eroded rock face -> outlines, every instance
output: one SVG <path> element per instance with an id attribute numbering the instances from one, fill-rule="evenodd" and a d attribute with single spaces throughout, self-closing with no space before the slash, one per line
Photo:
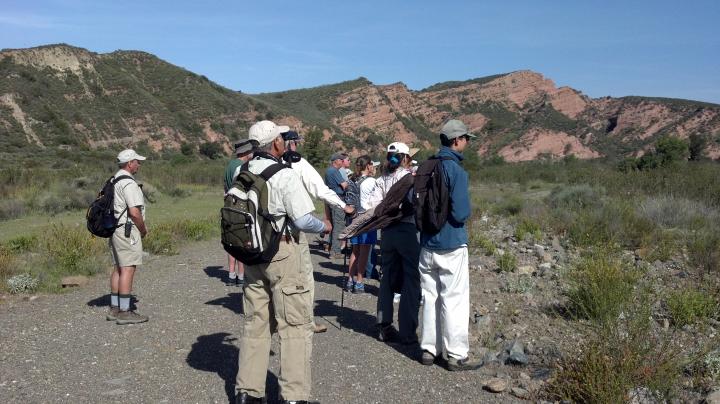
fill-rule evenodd
<path id="1" fill-rule="evenodd" d="M 561 158 L 567 155 L 573 155 L 579 158 L 587 159 L 601 157 L 600 153 L 585 145 L 576 137 L 563 132 L 558 132 L 542 129 L 530 129 L 526 134 L 516 141 L 502 148 L 499 153 L 506 161 L 513 162 L 533 160 L 537 158 L 541 155 L 548 155 L 554 158 Z"/>

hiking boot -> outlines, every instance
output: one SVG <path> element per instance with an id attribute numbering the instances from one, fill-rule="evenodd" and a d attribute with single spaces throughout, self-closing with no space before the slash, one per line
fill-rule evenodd
<path id="1" fill-rule="evenodd" d="M 235 280 L 235 286 L 240 287 L 242 287 L 244 284 L 244 278 L 237 277 Z"/>
<path id="2" fill-rule="evenodd" d="M 357 294 L 361 294 L 365 292 L 364 284 L 360 283 L 356 283 L 353 288 L 352 291 L 352 293 Z"/>
<path id="3" fill-rule="evenodd" d="M 448 358 L 447 366 L 447 370 L 452 371 L 457 371 L 476 370 L 480 368 L 483 364 L 482 360 L 478 361 L 471 361 L 469 357 L 461 359 L 452 358 Z"/>
<path id="4" fill-rule="evenodd" d="M 327 331 L 327 327 L 325 325 L 319 324 L 314 324 L 314 333 L 323 333 Z"/>
<path id="5" fill-rule="evenodd" d="M 383 324 L 376 325 L 378 332 L 378 340 L 382 342 L 390 343 L 395 342 L 399 342 L 400 340 L 399 334 L 397 330 L 390 324 L 385 325 Z"/>
<path id="6" fill-rule="evenodd" d="M 149 317 L 139 314 L 134 311 L 119 311 L 116 317 L 116 322 L 118 325 L 133 324 L 147 322 L 149 319 Z"/>
<path id="7" fill-rule="evenodd" d="M 119 307 L 115 306 L 110 306 L 110 307 L 107 313 L 106 318 L 107 321 L 115 321 L 119 312 Z"/>
<path id="8" fill-rule="evenodd" d="M 431 353 L 429 351 L 423 350 L 420 359 L 420 363 L 423 365 L 429 366 L 434 364 L 435 360 L 435 356 Z"/>
<path id="9" fill-rule="evenodd" d="M 263 398 L 254 397 L 249 395 L 245 392 L 241 392 L 236 396 L 236 400 L 235 403 L 238 404 L 262 404 L 263 402 Z"/>

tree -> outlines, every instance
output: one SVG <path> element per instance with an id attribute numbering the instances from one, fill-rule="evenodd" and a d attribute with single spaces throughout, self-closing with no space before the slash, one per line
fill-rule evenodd
<path id="1" fill-rule="evenodd" d="M 663 166 L 681 161 L 687 161 L 689 154 L 688 144 L 684 140 L 674 137 L 666 136 L 657 141 L 655 153 L 659 159 L 659 165 Z"/>
<path id="2" fill-rule="evenodd" d="M 703 155 L 705 148 L 707 144 L 707 137 L 699 134 L 694 134 L 689 136 L 689 159 L 693 161 L 698 161 L 703 159 Z"/>
<path id="3" fill-rule="evenodd" d="M 326 164 L 331 154 L 330 148 L 323 138 L 323 131 L 317 128 L 312 128 L 306 135 L 301 149 L 301 153 L 309 163 L 316 167 L 324 167 Z"/>
<path id="4" fill-rule="evenodd" d="M 222 156 L 222 148 L 220 144 L 216 142 L 207 142 L 200 145 L 199 150 L 201 154 L 206 156 L 211 159 L 215 159 Z"/>
<path id="5" fill-rule="evenodd" d="M 189 143 L 187 143 L 183 142 L 180 148 L 181 153 L 186 156 L 192 156 L 194 153 L 194 147 Z"/>

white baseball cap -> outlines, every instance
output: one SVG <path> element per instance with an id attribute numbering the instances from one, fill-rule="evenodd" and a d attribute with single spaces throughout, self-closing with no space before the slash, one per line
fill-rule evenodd
<path id="1" fill-rule="evenodd" d="M 373 167 L 376 167 L 380 165 L 381 163 L 378 161 L 371 161 Z"/>
<path id="2" fill-rule="evenodd" d="M 125 149 L 118 154 L 117 158 L 117 162 L 120 164 L 129 162 L 133 160 L 139 160 L 141 161 L 146 160 L 146 157 L 142 156 L 138 154 L 132 149 Z"/>
<path id="3" fill-rule="evenodd" d="M 399 142 L 395 142 L 390 144 L 387 148 L 387 153 L 399 153 L 406 154 L 412 156 L 420 150 L 416 148 L 409 148 L 405 143 Z"/>
<path id="4" fill-rule="evenodd" d="M 270 143 L 283 133 L 291 129 L 287 126 L 279 126 L 271 121 L 265 120 L 256 123 L 250 127 L 248 139 L 258 141 L 260 147 L 264 146 Z"/>

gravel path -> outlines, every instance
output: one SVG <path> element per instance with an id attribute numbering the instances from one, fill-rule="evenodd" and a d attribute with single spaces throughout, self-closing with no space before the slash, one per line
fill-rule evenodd
<path id="1" fill-rule="evenodd" d="M 237 339 L 241 329 L 241 289 L 223 284 L 224 255 L 217 239 L 186 246 L 179 255 L 170 257 L 151 256 L 137 275 L 135 285 L 139 311 L 152 317 L 146 324 L 119 326 L 105 319 L 108 301 L 107 276 L 96 276 L 87 286 L 63 295 L 41 295 L 32 300 L 13 298 L 0 303 L 0 402 L 5 403 L 142 403 L 149 402 L 226 403 L 231 401 L 237 365 Z M 437 366 L 426 367 L 413 360 L 414 352 L 382 344 L 369 335 L 374 323 L 377 282 L 370 281 L 365 295 L 346 294 L 341 331 L 336 326 L 340 295 L 339 282 L 343 268 L 314 253 L 316 285 L 316 321 L 328 325 L 328 332 L 314 337 L 312 399 L 324 403 L 417 403 L 514 402 L 510 394 L 495 395 L 482 389 L 483 382 L 495 374 L 487 370 L 451 373 Z M 267 378 L 271 403 L 277 395 L 278 357 L 273 355 Z M 272 350 L 279 352 L 276 339 Z"/>

